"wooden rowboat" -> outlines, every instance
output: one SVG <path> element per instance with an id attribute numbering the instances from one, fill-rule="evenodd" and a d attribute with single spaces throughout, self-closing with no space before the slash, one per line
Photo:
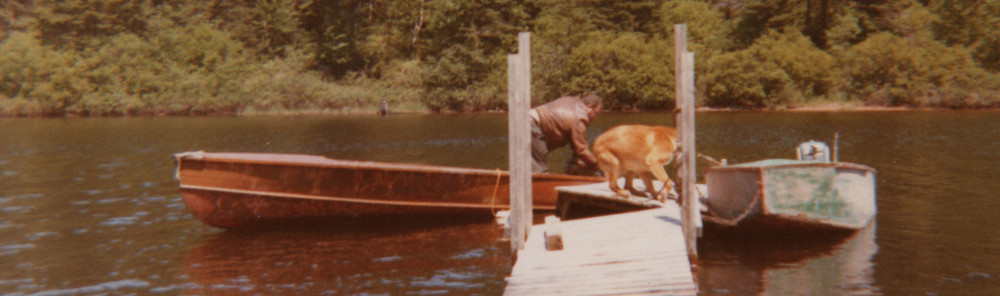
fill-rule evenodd
<path id="1" fill-rule="evenodd" d="M 772 159 L 736 165 L 713 167 L 705 173 L 708 195 L 706 202 L 709 212 L 702 218 L 707 222 L 728 227 L 742 226 L 746 228 L 780 231 L 796 230 L 813 231 L 817 229 L 846 230 L 856 230 L 866 227 L 876 215 L 875 170 L 870 167 L 853 163 Z"/>
<path id="2" fill-rule="evenodd" d="M 319 156 L 288 154 L 187 152 L 174 155 L 177 165 L 176 174 L 184 201 L 197 218 L 207 224 L 223 228 L 237 228 L 256 225 L 267 225 L 282 220 L 325 218 L 393 217 L 403 215 L 480 215 L 488 217 L 495 211 L 509 208 L 509 175 L 506 171 L 421 165 L 339 160 Z M 557 195 L 556 186 L 575 185 L 601 182 L 603 178 L 550 174 L 534 174 L 533 179 L 533 209 L 538 210 L 555 210 Z"/>

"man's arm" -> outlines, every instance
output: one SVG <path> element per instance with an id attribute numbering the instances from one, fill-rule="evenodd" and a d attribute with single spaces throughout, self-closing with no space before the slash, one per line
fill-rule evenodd
<path id="1" fill-rule="evenodd" d="M 582 121 L 578 121 L 574 126 L 571 132 L 571 145 L 578 158 L 584 161 L 587 166 L 594 167 L 596 166 L 596 158 L 590 150 L 589 151 L 586 135 L 587 124 Z"/>

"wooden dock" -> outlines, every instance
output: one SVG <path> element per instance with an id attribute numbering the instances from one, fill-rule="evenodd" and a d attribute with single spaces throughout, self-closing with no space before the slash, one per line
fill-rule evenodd
<path id="1" fill-rule="evenodd" d="M 505 295 L 696 295 L 698 290 L 689 262 L 697 258 L 696 241 L 701 220 L 696 192 L 694 104 L 694 54 L 687 51 L 686 40 L 687 25 L 679 24 L 674 27 L 678 108 L 677 119 L 679 139 L 683 146 L 678 157 L 682 207 L 674 202 L 665 202 L 662 207 L 617 214 L 531 226 L 530 219 L 514 216 L 526 212 L 530 218 L 530 208 L 514 202 L 524 197 L 530 207 L 531 195 L 517 195 L 511 189 L 511 246 L 517 260 L 507 281 Z M 526 33 L 519 33 L 519 54 L 508 56 L 509 85 L 519 85 L 508 90 L 511 113 L 523 114 L 525 108 L 517 103 L 530 94 L 530 64 Z M 620 205 L 600 194 L 592 197 L 585 197 L 578 203 L 595 205 L 602 207 Z M 511 143 L 525 139 L 524 129 L 510 125 Z M 515 164 L 522 165 L 521 159 L 511 152 L 511 180 L 515 175 Z M 528 149 L 526 145 L 511 145 L 511 151 Z M 627 211 L 636 206 L 629 202 Z M 649 205 L 638 205 L 640 209 Z"/>
<path id="2" fill-rule="evenodd" d="M 679 205 L 669 201 L 663 207 L 619 214 L 537 225 L 533 226 L 524 248 L 517 253 L 517 260 L 507 281 L 505 295 L 692 295 L 697 294 L 697 287 L 694 281 L 681 226 Z M 546 233 L 551 234 L 561 233 L 561 250 L 546 250 Z"/>
<path id="3" fill-rule="evenodd" d="M 633 211 L 663 207 L 664 203 L 657 200 L 643 197 L 631 196 L 627 199 L 618 196 L 610 190 L 607 182 L 584 185 L 555 187 L 558 193 L 556 209 L 556 213 L 561 219 L 566 220 Z M 639 179 L 634 181 L 636 189 L 645 192 L 645 187 Z M 663 183 L 659 181 L 654 181 L 654 188 L 663 188 Z M 620 187 L 624 187 L 625 179 L 621 177 L 618 181 Z M 666 202 L 676 204 L 673 199 Z"/>

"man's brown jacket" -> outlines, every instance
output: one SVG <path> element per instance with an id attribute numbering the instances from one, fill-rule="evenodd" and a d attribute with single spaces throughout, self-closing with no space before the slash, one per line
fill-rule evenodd
<path id="1" fill-rule="evenodd" d="M 596 164 L 596 157 L 589 151 L 585 133 L 590 120 L 586 106 L 579 97 L 567 96 L 533 108 L 532 116 L 538 123 L 546 142 L 549 151 L 569 144 L 578 157 L 590 165 Z"/>

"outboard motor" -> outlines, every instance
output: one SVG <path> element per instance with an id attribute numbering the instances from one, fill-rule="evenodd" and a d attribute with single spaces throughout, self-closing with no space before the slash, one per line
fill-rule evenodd
<path id="1" fill-rule="evenodd" d="M 797 149 L 797 159 L 801 161 L 809 161 L 830 162 L 830 149 L 825 143 L 812 140 L 799 145 Z"/>

